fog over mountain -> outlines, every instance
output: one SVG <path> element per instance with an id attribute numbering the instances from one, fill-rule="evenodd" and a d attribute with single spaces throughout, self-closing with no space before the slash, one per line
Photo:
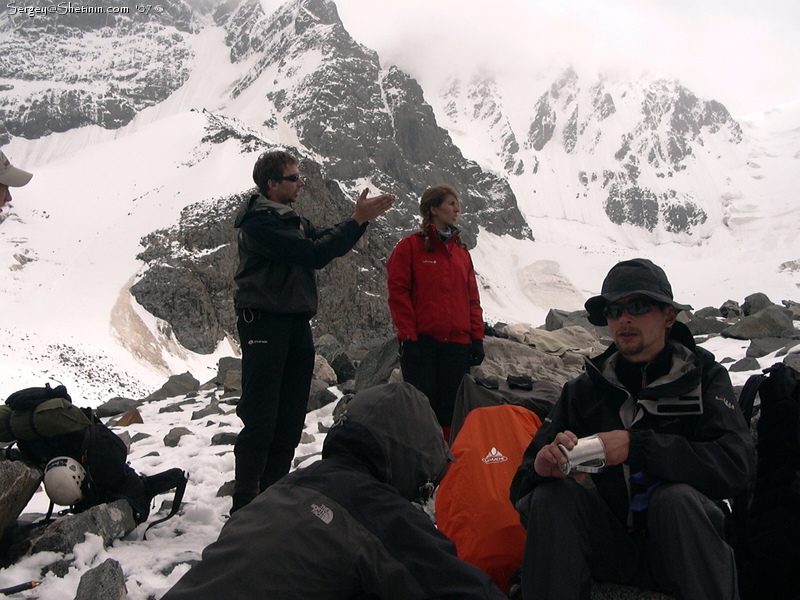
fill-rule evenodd
<path id="1" fill-rule="evenodd" d="M 115 13 L 29 16 L 6 7 L 0 15 L 0 48 L 5 59 L 0 60 L 0 144 L 13 163 L 36 174 L 0 216 L 0 348 L 3 395 L 52 377 L 77 386 L 86 399 L 143 394 L 160 384 L 166 374 L 192 370 L 200 380 L 209 379 L 218 357 L 236 354 L 231 276 L 236 262 L 233 214 L 252 188 L 251 168 L 259 153 L 278 146 L 299 154 L 309 183 L 296 209 L 319 224 L 347 218 L 355 195 L 365 187 L 398 195 L 396 207 L 375 222 L 354 251 L 320 273 L 321 305 L 314 332 L 334 334 L 350 347 L 393 334 L 385 301 L 385 260 L 396 241 L 416 228 L 418 197 L 429 184 L 449 182 L 463 194 L 463 229 L 472 247 L 487 319 L 541 324 L 549 308 L 578 309 L 600 286 L 603 274 L 618 260 L 644 255 L 665 266 L 680 300 L 702 308 L 762 290 L 774 301 L 799 298 L 800 261 L 798 185 L 800 181 L 800 108 L 786 106 L 747 120 L 734 118 L 720 100 L 700 95 L 672 76 L 626 78 L 551 62 L 520 61 L 513 74 L 476 69 L 443 74 L 430 88 L 351 37 L 330 0 L 185 2 L 170 0 L 148 14 L 137 12 L 136 4 L 100 1 L 93 6 L 115 7 Z"/>

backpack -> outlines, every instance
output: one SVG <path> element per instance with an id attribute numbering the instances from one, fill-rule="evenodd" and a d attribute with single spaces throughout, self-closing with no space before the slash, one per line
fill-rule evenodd
<path id="1" fill-rule="evenodd" d="M 70 456 L 84 467 L 87 475 L 81 486 L 84 497 L 68 510 L 77 513 L 96 505 L 123 498 L 130 504 L 135 522 L 139 524 L 148 519 L 150 501 L 156 495 L 175 488 L 176 496 L 169 518 L 177 512 L 187 481 L 185 474 L 179 469 L 173 469 L 151 476 L 141 476 L 127 464 L 127 447 L 125 442 L 95 416 L 90 408 L 79 408 L 73 405 L 64 385 L 53 388 L 47 385 L 43 387 L 27 388 L 9 395 L 5 406 L 0 406 L 0 442 L 15 442 L 23 455 L 43 469 L 48 462 L 58 456 Z M 150 526 L 167 520 L 161 519 Z"/>
<path id="2" fill-rule="evenodd" d="M 535 433 L 541 425 L 541 420 L 534 412 L 521 406 L 503 404 L 472 409 L 468 414 L 458 435 L 454 440 L 451 450 L 456 459 L 440 484 L 435 501 L 437 527 L 455 543 L 458 557 L 486 572 L 501 590 L 508 594 L 511 586 L 511 580 L 521 566 L 526 534 L 509 496 L 511 482 L 522 460 L 523 455 Z"/>
<path id="3" fill-rule="evenodd" d="M 800 485 L 800 373 L 783 363 L 777 363 L 764 370 L 764 375 L 753 375 L 747 381 L 740 395 L 739 403 L 748 423 L 753 420 L 756 394 L 760 397 L 760 411 L 755 422 L 757 463 L 755 480 L 745 500 L 735 506 L 734 517 L 737 521 L 737 558 L 742 598 L 800 598 Z"/>

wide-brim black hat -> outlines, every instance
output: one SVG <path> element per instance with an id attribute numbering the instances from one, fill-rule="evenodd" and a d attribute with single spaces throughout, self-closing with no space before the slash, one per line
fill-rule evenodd
<path id="1" fill-rule="evenodd" d="M 600 326 L 607 325 L 607 321 L 603 313 L 606 304 L 617 301 L 632 295 L 644 295 L 658 302 L 670 305 L 679 310 L 692 310 L 691 306 L 678 303 L 674 301 L 671 285 L 664 271 L 648 259 L 637 258 L 618 263 L 610 270 L 605 279 L 602 286 L 601 294 L 588 299 L 585 303 L 585 308 L 589 314 L 588 319 L 592 324 Z"/>

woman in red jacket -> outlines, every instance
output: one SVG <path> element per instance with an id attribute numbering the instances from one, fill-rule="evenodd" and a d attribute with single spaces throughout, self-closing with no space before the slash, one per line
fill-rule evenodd
<path id="1" fill-rule="evenodd" d="M 401 240 L 394 249 L 387 264 L 389 307 L 401 346 L 401 368 L 404 379 L 426 394 L 448 440 L 456 394 L 462 378 L 470 367 L 481 363 L 484 357 L 483 346 L 484 329 L 478 289 L 471 257 L 455 226 L 461 208 L 457 192 L 450 185 L 436 185 L 423 192 L 420 207 L 422 219 L 420 231 Z"/>

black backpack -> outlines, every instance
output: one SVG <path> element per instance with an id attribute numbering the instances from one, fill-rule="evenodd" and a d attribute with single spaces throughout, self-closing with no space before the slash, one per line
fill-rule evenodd
<path id="1" fill-rule="evenodd" d="M 755 427 L 757 462 L 756 477 L 745 502 L 741 501 L 734 515 L 737 520 L 737 558 L 741 596 L 744 600 L 760 598 L 800 599 L 800 373 L 783 363 L 777 363 L 764 370 L 764 374 L 751 376 L 742 390 L 739 402 L 747 421 L 753 420 L 755 396 L 760 396 L 760 412 L 756 415 Z"/>
<path id="2" fill-rule="evenodd" d="M 125 499 L 131 506 L 135 522 L 139 524 L 147 520 L 151 499 L 157 495 L 175 488 L 176 492 L 170 516 L 152 523 L 150 527 L 174 515 L 180 505 L 187 480 L 185 473 L 179 469 L 171 469 L 152 476 L 139 475 L 127 462 L 127 447 L 124 441 L 94 415 L 90 408 L 75 408 L 64 385 L 52 388 L 48 385 L 44 387 L 27 388 L 11 394 L 0 412 L 0 441 L 15 441 L 23 455 L 43 468 L 49 461 L 58 456 L 70 456 L 84 467 L 87 475 L 82 484 L 83 499 L 69 510 L 78 513 L 96 505 L 119 499 Z"/>

